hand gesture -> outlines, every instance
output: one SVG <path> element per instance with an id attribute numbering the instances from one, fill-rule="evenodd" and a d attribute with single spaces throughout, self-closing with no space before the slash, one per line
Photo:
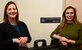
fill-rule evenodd
<path id="1" fill-rule="evenodd" d="M 27 45 L 27 39 L 29 38 L 25 37 L 20 37 L 19 39 L 20 41 L 19 46 L 23 46 L 26 47 Z"/>

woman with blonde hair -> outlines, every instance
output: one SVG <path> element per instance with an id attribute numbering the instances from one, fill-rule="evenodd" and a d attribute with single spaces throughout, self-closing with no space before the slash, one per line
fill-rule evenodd
<path id="1" fill-rule="evenodd" d="M 62 21 L 61 22 L 56 29 L 52 32 L 50 36 L 51 36 L 52 39 L 58 39 L 60 43 L 60 50 L 81 50 L 80 46 L 82 45 L 82 25 L 77 19 L 76 8 L 72 7 L 73 6 L 68 6 L 64 11 L 62 17 Z"/>

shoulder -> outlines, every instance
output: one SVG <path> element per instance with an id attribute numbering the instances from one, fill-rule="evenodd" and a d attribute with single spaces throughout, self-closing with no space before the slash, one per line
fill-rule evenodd
<path id="1" fill-rule="evenodd" d="M 25 22 L 21 21 L 19 21 L 18 24 L 25 24 Z"/>
<path id="2" fill-rule="evenodd" d="M 0 25 L 6 24 L 2 22 L 1 24 L 0 22 Z"/>
<path id="3" fill-rule="evenodd" d="M 25 22 L 21 21 L 20 22 L 19 20 L 18 25 L 25 26 L 26 26 Z"/>
<path id="4" fill-rule="evenodd" d="M 82 27 L 82 24 L 78 24 L 76 25 Z"/>
<path id="5" fill-rule="evenodd" d="M 82 24 L 78 25 L 82 28 Z"/>
<path id="6" fill-rule="evenodd" d="M 5 23 L 0 23 L 0 30 L 3 30 L 5 27 Z"/>
<path id="7" fill-rule="evenodd" d="M 4 26 L 6 23 L 0 23 L 0 27 Z"/>
<path id="8" fill-rule="evenodd" d="M 76 23 L 75 28 L 79 28 L 82 29 L 82 24 L 77 24 Z"/>

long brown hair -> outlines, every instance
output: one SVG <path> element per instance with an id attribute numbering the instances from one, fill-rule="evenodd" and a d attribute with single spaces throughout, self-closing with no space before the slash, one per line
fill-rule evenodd
<path id="1" fill-rule="evenodd" d="M 60 28 L 62 29 L 67 22 L 66 17 L 66 15 L 65 14 L 68 9 L 73 9 L 74 13 L 73 23 L 74 22 L 76 24 L 82 24 L 77 20 L 77 16 L 76 11 L 77 13 L 76 8 L 72 7 L 73 6 L 68 6 L 64 11 L 62 15 L 62 20 L 60 24 Z"/>
<path id="2" fill-rule="evenodd" d="M 10 4 L 14 4 L 15 5 L 17 10 L 16 21 L 16 22 L 20 21 L 17 19 L 19 18 L 19 14 L 17 6 L 13 1 L 9 1 L 6 5 L 4 11 L 4 15 L 3 22 L 5 23 L 10 22 L 8 20 L 7 9 Z"/>

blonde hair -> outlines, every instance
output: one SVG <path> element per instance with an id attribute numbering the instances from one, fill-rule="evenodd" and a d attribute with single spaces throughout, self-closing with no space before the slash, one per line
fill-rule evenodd
<path id="1" fill-rule="evenodd" d="M 74 22 L 76 24 L 81 24 L 77 19 L 76 8 L 72 7 L 73 6 L 68 6 L 64 11 L 62 15 L 62 21 L 60 23 L 60 29 L 62 29 L 67 22 L 66 18 L 64 17 L 66 17 L 65 14 L 68 9 L 73 9 L 74 13 L 73 23 Z"/>

